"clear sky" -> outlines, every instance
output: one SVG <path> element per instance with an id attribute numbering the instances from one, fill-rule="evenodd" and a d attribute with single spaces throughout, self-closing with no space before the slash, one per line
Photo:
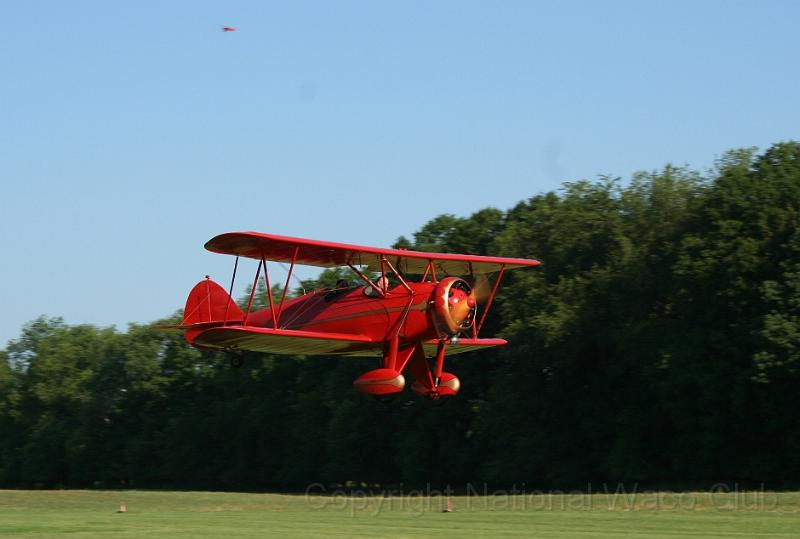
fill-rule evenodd
<path id="1" fill-rule="evenodd" d="M 189 288 L 206 273 L 226 284 L 233 260 L 206 252 L 202 243 L 220 232 L 250 230 L 385 247 L 443 212 L 464 216 L 487 205 L 504 209 L 535 194 L 556 189 L 562 182 L 608 174 L 622 177 L 672 163 L 706 169 L 724 150 L 800 138 L 800 1 L 479 2 L 219 1 L 9 1 L 0 4 L 0 237 L 3 247 L 0 286 L 0 349 L 37 315 L 62 316 L 70 324 L 118 325 L 156 320 L 182 307 Z M 237 32 L 222 33 L 221 25 L 235 25 Z"/>

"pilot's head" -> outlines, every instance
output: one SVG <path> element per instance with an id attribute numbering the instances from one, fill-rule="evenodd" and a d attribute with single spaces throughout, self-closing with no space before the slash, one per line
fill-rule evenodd
<path id="1" fill-rule="evenodd" d="M 389 283 L 389 279 L 387 275 L 386 274 L 382 274 L 377 283 L 380 288 L 385 291 L 388 289 Z"/>

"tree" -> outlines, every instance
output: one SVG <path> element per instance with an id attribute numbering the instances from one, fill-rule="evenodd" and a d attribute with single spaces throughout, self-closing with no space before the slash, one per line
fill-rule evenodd
<path id="1" fill-rule="evenodd" d="M 538 194 L 506 211 L 488 208 L 464 217 L 440 215 L 395 245 L 411 249 L 540 258 L 541 268 L 507 272 L 483 332 L 508 338 L 510 345 L 450 358 L 445 365 L 464 381 L 460 395 L 443 408 L 405 394 L 393 405 L 380 404 L 352 391 L 352 379 L 377 365 L 373 359 L 308 358 L 246 353 L 243 368 L 229 369 L 224 354 L 195 350 L 177 333 L 159 331 L 150 325 L 132 325 L 124 332 L 43 317 L 31 322 L 0 356 L 0 485 L 146 486 L 242 489 L 297 488 L 319 480 L 339 485 L 489 482 L 501 487 L 568 488 L 622 480 L 663 487 L 706 486 L 716 481 L 767 482 L 771 487 L 790 486 L 800 480 L 800 419 L 795 402 L 800 380 L 800 144 L 787 141 L 759 154 L 754 148 L 728 152 L 706 176 L 675 165 L 635 174 L 628 183 L 616 178 L 569 182 L 560 191 Z M 352 279 L 350 270 L 328 269 L 301 284 L 306 291 L 335 287 L 340 279 Z M 263 280 L 255 291 L 253 310 L 269 306 Z M 269 292 L 280 302 L 283 282 Z M 181 320 L 180 312 L 160 323 Z"/>

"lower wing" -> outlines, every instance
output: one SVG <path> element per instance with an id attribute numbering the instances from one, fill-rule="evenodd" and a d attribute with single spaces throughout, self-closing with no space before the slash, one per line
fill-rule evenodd
<path id="1" fill-rule="evenodd" d="M 193 339 L 192 344 L 200 348 L 229 351 L 251 351 L 267 353 L 291 355 L 338 355 L 354 357 L 383 357 L 384 341 L 377 341 L 361 335 L 250 327 L 252 326 L 227 326 L 207 329 L 201 332 Z M 447 355 L 457 354 L 488 347 L 505 345 L 507 341 L 500 339 L 469 339 L 465 338 L 447 345 Z M 429 340 L 422 343 L 427 357 L 435 357 L 438 340 Z"/>
<path id="2" fill-rule="evenodd" d="M 506 340 L 498 338 L 475 339 L 471 338 L 461 338 L 455 343 L 448 343 L 446 350 L 447 356 L 495 346 L 501 346 L 507 344 Z M 430 340 L 422 343 L 425 351 L 426 357 L 435 357 L 438 344 L 438 340 Z"/>
<path id="3" fill-rule="evenodd" d="M 201 332 L 193 340 L 192 344 L 201 348 L 230 351 L 251 351 L 277 354 L 296 355 L 362 355 L 357 352 L 372 351 L 363 355 L 380 355 L 383 343 L 358 335 L 278 329 L 237 326 L 211 328 Z"/>

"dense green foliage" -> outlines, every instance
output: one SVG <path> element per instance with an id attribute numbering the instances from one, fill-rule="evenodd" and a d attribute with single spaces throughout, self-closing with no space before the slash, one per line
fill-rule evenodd
<path id="1" fill-rule="evenodd" d="M 240 489 L 303 488 L 310 482 L 405 484 L 487 482 L 494 485 L 527 484 L 527 488 L 568 487 L 608 481 L 626 481 L 665 486 L 705 486 L 719 480 L 753 481 L 778 486 L 800 483 L 800 280 L 800 143 L 779 143 L 760 156 L 753 150 L 730 151 L 707 175 L 671 166 L 623 182 L 609 178 L 565 184 L 561 191 L 537 195 L 507 211 L 484 209 L 468 217 L 439 216 L 399 244 L 417 249 L 540 258 L 542 269 L 509 272 L 485 329 L 510 340 L 510 346 L 451 358 L 447 368 L 464 382 L 461 395 L 441 408 L 410 395 L 394 405 L 382 405 L 353 391 L 351 381 L 375 365 L 375 361 L 247 355 L 243 369 L 230 369 L 223 355 L 198 352 L 185 344 L 181 335 L 134 324 L 126 333 L 41 318 L 29 324 L 0 356 L 0 485 L 134 485 Z M 341 275 L 328 271 L 320 280 L 333 282 Z"/>

